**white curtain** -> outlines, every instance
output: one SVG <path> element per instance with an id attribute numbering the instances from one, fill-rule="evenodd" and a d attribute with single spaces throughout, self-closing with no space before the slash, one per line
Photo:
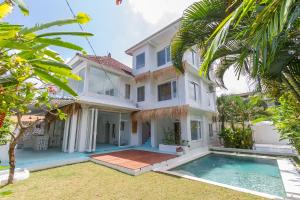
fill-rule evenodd
<path id="1" fill-rule="evenodd" d="M 96 109 L 89 109 L 88 114 L 87 134 L 86 141 L 86 151 L 88 152 L 92 152 L 96 150 L 96 142 L 97 128 L 97 124 L 98 110 Z"/>

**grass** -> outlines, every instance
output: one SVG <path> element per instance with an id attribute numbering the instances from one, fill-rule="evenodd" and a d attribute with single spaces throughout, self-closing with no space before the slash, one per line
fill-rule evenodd
<path id="1" fill-rule="evenodd" d="M 66 166 L 32 173 L 29 179 L 0 189 L 0 195 L 4 199 L 32 200 L 39 199 L 76 199 L 80 200 L 91 199 L 120 199 L 124 200 L 147 199 L 151 200 L 156 199 L 182 199 L 213 200 L 217 199 L 245 200 L 254 200 L 263 198 L 245 193 L 243 193 L 220 187 L 208 184 L 153 172 L 134 177 L 90 162 Z"/>
<path id="2" fill-rule="evenodd" d="M 9 169 L 9 167 L 7 166 L 0 166 L 0 171 L 3 170 Z"/>

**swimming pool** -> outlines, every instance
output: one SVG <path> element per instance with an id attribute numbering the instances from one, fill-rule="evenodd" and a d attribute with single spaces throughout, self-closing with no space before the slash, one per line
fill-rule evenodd
<path id="1" fill-rule="evenodd" d="M 212 181 L 233 186 L 247 189 L 282 197 L 285 197 L 285 192 L 279 170 L 277 160 L 273 159 L 266 159 L 250 157 L 239 156 L 235 156 L 219 154 L 210 154 L 182 165 L 169 170 L 180 174 L 187 175 Z"/>

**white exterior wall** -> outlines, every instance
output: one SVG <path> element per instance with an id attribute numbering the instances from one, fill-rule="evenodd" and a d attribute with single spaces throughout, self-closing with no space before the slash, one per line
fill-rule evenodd
<path id="1" fill-rule="evenodd" d="M 266 121 L 255 124 L 251 127 L 253 131 L 253 138 L 255 142 L 255 144 L 263 144 L 282 145 L 288 145 L 290 141 L 286 140 L 280 140 L 280 134 L 272 124 L 272 122 Z"/>
<path id="2" fill-rule="evenodd" d="M 166 73 L 156 79 L 150 78 L 142 82 L 136 83 L 134 77 L 124 74 L 106 66 L 102 66 L 87 60 L 79 64 L 73 69 L 74 73 L 78 73 L 81 69 L 85 69 L 85 79 L 84 90 L 79 97 L 79 102 L 91 106 L 98 106 L 115 110 L 122 109 L 128 110 L 129 113 L 138 110 L 146 110 L 185 105 L 189 105 L 190 113 L 185 117 L 179 120 L 181 125 L 182 139 L 189 141 L 192 148 L 207 146 L 209 138 L 208 133 L 208 123 L 211 119 L 211 116 L 216 114 L 216 105 L 215 107 L 216 96 L 215 92 L 209 92 L 209 85 L 213 85 L 213 83 L 198 75 L 198 70 L 201 60 L 199 56 L 193 65 L 191 51 L 187 51 L 184 55 L 183 60 L 186 64 L 186 73 L 174 75 Z M 176 28 L 172 27 L 171 29 L 162 32 L 152 38 L 151 41 L 145 42 L 133 50 L 131 54 L 132 56 L 133 75 L 139 75 L 148 72 L 153 72 L 168 67 L 172 67 L 171 61 L 162 66 L 157 67 L 157 52 L 170 45 L 171 40 L 176 32 Z M 88 83 L 91 65 L 107 71 L 120 77 L 118 84 L 119 94 L 115 96 L 102 95 L 89 92 Z M 177 95 L 169 100 L 162 101 L 158 101 L 158 85 L 176 80 L 177 90 Z M 159 120 L 154 119 L 150 121 L 151 125 L 151 145 L 156 148 L 162 141 L 164 136 L 163 130 L 164 126 L 174 126 L 167 123 L 162 126 Z M 142 122 L 138 121 L 136 134 L 132 134 L 131 119 L 129 114 L 126 120 L 128 120 L 130 136 L 130 145 L 142 145 Z M 78 147 L 79 151 L 85 151 L 85 136 L 87 129 L 87 108 L 83 108 L 82 115 L 82 120 L 80 128 L 80 141 Z M 198 141 L 191 141 L 190 121 L 195 119 L 202 120 L 202 138 Z M 200 87 L 198 94 L 198 98 L 196 102 L 189 98 L 189 81 L 196 82 Z M 145 52 L 145 66 L 136 70 L 136 56 Z M 141 86 L 145 86 L 145 101 L 141 102 L 137 102 L 137 88 Z M 125 84 L 131 84 L 131 90 L 130 99 L 125 99 Z M 119 130 L 119 123 L 116 122 L 116 129 Z M 78 63 L 75 58 L 72 62 Z M 100 81 L 94 84 L 101 84 L 101 79 Z"/>

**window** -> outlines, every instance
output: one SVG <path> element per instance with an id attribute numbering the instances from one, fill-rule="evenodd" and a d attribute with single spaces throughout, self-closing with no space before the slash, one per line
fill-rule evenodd
<path id="1" fill-rule="evenodd" d="M 172 93 L 173 98 L 176 98 L 177 96 L 177 82 L 176 81 L 172 81 L 172 89 L 173 95 Z"/>
<path id="2" fill-rule="evenodd" d="M 197 61 L 197 55 L 196 51 L 192 49 L 191 51 L 192 55 L 192 63 L 193 65 L 197 65 L 198 64 Z"/>
<path id="3" fill-rule="evenodd" d="M 157 63 L 158 67 L 166 64 L 169 62 L 170 62 L 171 58 L 170 53 L 170 46 L 165 47 L 163 50 L 162 50 L 158 52 L 157 53 Z"/>
<path id="4" fill-rule="evenodd" d="M 136 56 L 136 69 L 137 69 L 141 68 L 145 66 L 145 53 L 144 52 Z"/>
<path id="5" fill-rule="evenodd" d="M 125 99 L 130 99 L 130 95 L 131 87 L 129 84 L 125 84 Z"/>
<path id="6" fill-rule="evenodd" d="M 177 81 L 170 81 L 172 82 L 163 83 L 165 84 L 158 85 L 158 101 L 161 101 L 168 100 L 172 99 L 173 98 L 171 97 L 176 98 L 177 93 L 176 82 Z"/>
<path id="7" fill-rule="evenodd" d="M 113 89 L 108 89 L 106 90 L 105 91 L 105 95 L 111 96 L 115 96 L 115 90 Z"/>
<path id="8" fill-rule="evenodd" d="M 137 102 L 141 102 L 145 100 L 145 86 L 140 86 L 142 87 L 138 87 L 137 90 Z"/>
<path id="9" fill-rule="evenodd" d="M 82 79 L 79 81 L 71 79 L 69 81 L 71 88 L 79 94 L 81 94 L 83 92 L 84 88 L 85 72 L 85 68 L 81 70 L 80 70 L 78 74 L 78 76 Z"/>
<path id="10" fill-rule="evenodd" d="M 121 121 L 120 128 L 121 131 L 124 131 L 125 129 L 125 121 Z"/>
<path id="11" fill-rule="evenodd" d="M 212 137 L 213 137 L 213 124 L 209 123 L 209 136 Z"/>
<path id="12" fill-rule="evenodd" d="M 88 83 L 89 81 L 88 89 L 90 92 L 102 95 L 115 96 L 119 95 L 118 94 L 118 89 L 117 87 L 119 84 L 120 79 L 119 76 L 113 74 L 108 72 L 104 72 L 103 70 L 96 67 L 90 67 L 89 76 L 89 78 Z"/>
<path id="13" fill-rule="evenodd" d="M 201 121 L 199 121 L 193 120 L 195 121 L 191 121 L 191 140 L 199 140 L 203 137 L 202 136 Z"/>
<path id="14" fill-rule="evenodd" d="M 189 87 L 189 95 L 191 99 L 196 101 L 197 100 L 197 96 L 198 84 L 194 82 L 190 82 Z"/>

